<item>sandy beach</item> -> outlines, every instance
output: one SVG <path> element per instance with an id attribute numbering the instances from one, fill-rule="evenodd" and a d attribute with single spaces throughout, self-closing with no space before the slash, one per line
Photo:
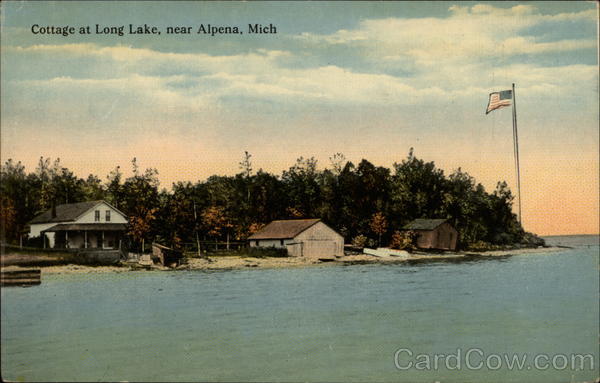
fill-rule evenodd
<path id="1" fill-rule="evenodd" d="M 70 264 L 66 265 L 33 267 L 41 269 L 43 274 L 105 273 L 137 272 L 142 271 L 189 270 L 204 270 L 208 271 L 249 269 L 282 268 L 343 265 L 348 266 L 358 264 L 383 264 L 437 262 L 441 261 L 454 262 L 473 260 L 478 258 L 503 257 L 528 254 L 551 253 L 563 250 L 558 247 L 546 247 L 544 248 L 534 248 L 477 252 L 462 252 L 435 254 L 420 252 L 413 253 L 408 257 L 390 257 L 382 258 L 364 254 L 348 255 L 328 261 L 322 261 L 317 259 L 298 257 L 278 258 L 274 257 L 260 258 L 233 256 L 210 256 L 206 258 L 188 258 L 185 263 L 174 269 L 157 265 L 149 267 L 144 267 L 137 265 L 109 266 L 91 266 Z M 13 265 L 2 267 L 2 271 L 22 270 L 23 267 Z"/>

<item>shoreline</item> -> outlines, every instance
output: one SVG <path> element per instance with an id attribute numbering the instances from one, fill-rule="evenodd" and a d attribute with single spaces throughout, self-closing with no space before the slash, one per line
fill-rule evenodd
<path id="1" fill-rule="evenodd" d="M 478 252 L 457 252 L 437 254 L 422 252 L 416 252 L 405 258 L 397 257 L 391 257 L 381 258 L 364 254 L 350 255 L 326 261 L 310 258 L 288 257 L 256 258 L 236 256 L 210 256 L 206 258 L 188 258 L 187 263 L 174 268 L 170 268 L 156 265 L 149 267 L 134 265 L 112 266 L 93 266 L 70 264 L 65 265 L 39 266 L 34 267 L 13 265 L 1 267 L 2 271 L 11 271 L 27 269 L 40 269 L 43 274 L 79 274 L 166 271 L 222 271 L 252 269 L 271 269 L 322 266 L 345 266 L 371 264 L 388 264 L 442 262 L 454 262 L 471 261 L 479 259 L 490 259 L 530 254 L 551 253 L 565 250 L 564 247 L 553 246 L 555 247 L 530 248 L 507 250 L 497 250 Z"/>

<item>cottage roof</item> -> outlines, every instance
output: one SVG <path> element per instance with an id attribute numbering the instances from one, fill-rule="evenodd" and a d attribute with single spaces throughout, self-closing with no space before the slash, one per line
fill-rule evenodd
<path id="1" fill-rule="evenodd" d="M 118 223 L 69 223 L 65 224 L 58 224 L 51 227 L 42 231 L 46 232 L 67 231 L 122 231 L 126 230 L 126 224 Z"/>
<path id="2" fill-rule="evenodd" d="M 295 237 L 299 234 L 320 221 L 320 219 L 296 219 L 292 220 L 277 220 L 273 221 L 260 230 L 249 237 L 250 240 L 269 239 L 290 239 Z"/>
<path id="3" fill-rule="evenodd" d="M 56 216 L 52 218 L 52 209 L 49 209 L 43 213 L 33 218 L 29 223 L 32 224 L 59 222 L 65 222 L 74 221 L 83 214 L 97 205 L 101 203 L 107 203 L 101 199 L 96 201 L 91 201 L 67 204 L 56 205 Z"/>
<path id="4" fill-rule="evenodd" d="M 433 230 L 439 226 L 447 221 L 446 219 L 415 219 L 403 227 L 403 229 L 408 230 Z"/>

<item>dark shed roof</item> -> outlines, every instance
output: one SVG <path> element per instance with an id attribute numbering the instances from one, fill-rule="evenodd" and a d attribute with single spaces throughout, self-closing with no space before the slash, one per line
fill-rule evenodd
<path id="1" fill-rule="evenodd" d="M 408 230 L 433 230 L 439 226 L 447 221 L 446 219 L 416 219 L 404 226 L 403 229 Z"/>
<path id="2" fill-rule="evenodd" d="M 57 205 L 56 208 L 56 216 L 52 218 L 52 209 L 49 209 L 45 212 L 37 216 L 30 221 L 30 224 L 57 222 L 73 221 L 75 220 L 84 213 L 103 201 L 99 200 L 100 201 L 90 201 L 77 203 Z"/>
<path id="3" fill-rule="evenodd" d="M 294 220 L 279 220 L 273 221 L 257 232 L 249 237 L 250 240 L 265 239 L 289 239 L 295 237 L 302 232 L 320 221 L 320 219 L 298 219 Z"/>
<path id="4" fill-rule="evenodd" d="M 126 224 L 118 223 L 87 223 L 83 224 L 70 223 L 66 224 L 58 224 L 51 227 L 42 231 L 46 232 L 67 231 L 122 231 L 126 230 Z"/>

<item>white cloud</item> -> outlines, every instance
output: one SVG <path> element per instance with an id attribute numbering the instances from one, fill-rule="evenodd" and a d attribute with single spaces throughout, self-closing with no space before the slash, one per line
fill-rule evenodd
<path id="1" fill-rule="evenodd" d="M 135 99 L 140 105 L 192 108 L 219 104 L 220 99 L 227 96 L 261 98 L 279 102 L 295 101 L 365 104 L 394 104 L 407 105 L 437 103 L 444 99 L 488 93 L 490 87 L 517 81 L 521 87 L 531 87 L 536 93 L 560 89 L 566 93 L 578 91 L 581 85 L 594 81 L 597 75 L 594 66 L 576 65 L 557 67 L 543 67 L 527 64 L 490 67 L 483 63 L 474 62 L 457 65 L 443 63 L 408 78 L 381 73 L 365 73 L 333 65 L 308 68 L 290 68 L 281 64 L 279 58 L 294 58 L 290 52 L 262 50 L 242 55 L 214 56 L 201 53 L 167 53 L 121 46 L 113 47 L 102 47 L 91 44 L 72 44 L 68 45 L 34 46 L 25 48 L 9 48 L 15 54 L 25 55 L 42 52 L 58 55 L 72 54 L 85 59 L 97 60 L 99 65 L 116 65 L 127 70 L 116 71 L 113 78 L 86 78 L 58 77 L 42 80 L 11 80 L 15 85 L 30 89 L 36 88 L 59 94 L 101 93 L 106 92 L 116 98 Z M 514 51 L 526 49 L 527 39 L 516 37 L 507 40 L 507 46 Z M 431 52 L 415 49 L 409 52 L 418 58 L 420 51 L 427 61 Z M 538 48 L 542 50 L 552 48 L 538 43 Z M 160 74 L 165 70 L 182 74 Z M 579 44 L 574 40 L 568 44 Z"/>
<path id="2" fill-rule="evenodd" d="M 482 4 L 477 4 L 469 7 L 451 6 L 449 17 L 365 19 L 354 29 L 344 29 L 328 35 L 304 34 L 298 38 L 316 43 L 348 46 L 358 58 L 374 64 L 366 72 L 354 67 L 326 64 L 309 67 L 294 67 L 293 62 L 300 62 L 303 54 L 290 51 L 259 49 L 246 53 L 227 55 L 211 55 L 204 53 L 178 53 L 126 46 L 101 46 L 92 44 L 36 45 L 25 47 L 3 47 L 4 56 L 16 57 L 23 62 L 42 61 L 50 57 L 66 58 L 68 66 L 93 68 L 78 77 L 65 70 L 66 75 L 40 80 L 9 79 L 15 86 L 44 88 L 55 93 L 107 92 L 115 98 L 133 98 L 146 107 L 164 106 L 174 108 L 220 107 L 222 99 L 258 98 L 280 103 L 326 103 L 385 105 L 437 105 L 445 100 L 485 95 L 492 89 L 516 82 L 521 90 L 528 90 L 541 97 L 557 92 L 567 97 L 583 92 L 596 94 L 597 73 L 594 65 L 543 66 L 530 59 L 525 65 L 508 59 L 515 55 L 557 54 L 596 47 L 596 41 L 585 39 L 564 39 L 556 41 L 541 41 L 533 36 L 519 34 L 525 29 L 545 23 L 593 20 L 594 11 L 543 15 L 533 5 L 519 5 L 508 9 Z M 393 75 L 406 67 L 408 75 Z M 494 59 L 503 59 L 507 64 L 500 64 Z"/>
<path id="3" fill-rule="evenodd" d="M 506 9 L 483 4 L 478 4 L 471 7 L 450 6 L 451 16 L 444 18 L 392 18 L 363 20 L 355 30 L 340 30 L 332 34 L 324 35 L 305 33 L 297 38 L 315 43 L 338 44 L 361 47 L 370 56 L 377 60 L 381 58 L 400 60 L 414 60 L 419 66 L 432 67 L 441 63 L 457 65 L 464 62 L 471 62 L 482 58 L 505 57 L 520 54 L 558 53 L 582 49 L 596 49 L 595 35 L 583 40 L 564 40 L 548 42 L 539 41 L 535 37 L 517 35 L 528 28 L 545 23 L 557 23 L 567 21 L 585 21 L 594 22 L 597 13 L 593 10 L 553 15 L 541 15 L 533 5 L 520 5 Z"/>

